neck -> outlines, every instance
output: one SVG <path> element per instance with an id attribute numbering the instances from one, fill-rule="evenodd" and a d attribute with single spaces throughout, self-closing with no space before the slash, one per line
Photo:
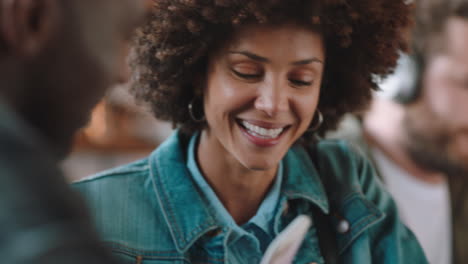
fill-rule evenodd
<path id="1" fill-rule="evenodd" d="M 408 140 L 403 128 L 404 108 L 393 102 L 380 99 L 375 99 L 370 112 L 365 116 L 363 124 L 364 136 L 370 145 L 377 148 L 381 151 L 393 162 L 412 176 L 423 182 L 431 184 L 442 184 L 445 180 L 445 175 L 439 172 L 428 170 L 415 162 L 406 150 L 404 141 Z"/>
<path id="2" fill-rule="evenodd" d="M 246 222 L 254 216 L 275 179 L 277 168 L 269 170 L 261 171 L 251 170 L 242 165 L 239 161 L 228 152 L 224 148 L 209 132 L 203 131 L 200 138 L 199 145 L 197 149 L 197 160 L 203 175 L 227 210 L 233 218 L 238 224 L 242 224 Z"/>

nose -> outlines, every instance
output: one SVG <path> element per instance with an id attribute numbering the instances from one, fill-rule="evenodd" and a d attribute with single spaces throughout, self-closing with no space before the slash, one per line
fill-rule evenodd
<path id="1" fill-rule="evenodd" d="M 287 92 L 287 88 L 282 85 L 278 84 L 273 84 L 269 83 L 271 84 L 266 84 L 258 89 L 258 95 L 255 101 L 255 108 L 265 113 L 269 116 L 272 117 L 278 114 L 278 113 L 287 111 L 289 108 L 288 96 Z"/>

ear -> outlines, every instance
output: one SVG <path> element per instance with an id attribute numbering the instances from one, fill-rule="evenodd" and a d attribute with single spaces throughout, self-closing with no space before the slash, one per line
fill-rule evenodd
<path id="1" fill-rule="evenodd" d="M 55 32 L 58 28 L 59 18 L 59 4 L 57 0 L 6 0 L 1 2 L 0 15 L 0 33 L 7 50 L 16 54 L 27 57 L 35 55 L 45 48 L 49 40 L 54 36 Z"/>

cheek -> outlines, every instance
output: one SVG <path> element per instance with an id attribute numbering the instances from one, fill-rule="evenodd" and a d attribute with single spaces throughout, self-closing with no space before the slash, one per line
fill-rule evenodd
<path id="1" fill-rule="evenodd" d="M 428 66 L 424 75 L 423 86 L 423 91 L 422 98 L 427 106 L 428 109 L 434 113 L 434 115 L 442 119 L 451 119 L 456 118 L 468 110 L 465 106 L 468 99 L 468 92 L 459 85 L 453 78 L 454 73 L 453 72 L 457 70 L 457 66 L 450 60 L 443 56 L 434 58 Z"/>
<path id="2" fill-rule="evenodd" d="M 454 87 L 451 83 L 442 79 L 433 78 L 433 82 L 429 83 L 425 86 L 426 91 L 424 97 L 426 100 L 427 108 L 438 118 L 454 124 L 464 124 L 468 125 L 468 118 L 465 116 L 468 111 L 468 92 L 462 90 L 458 87 Z"/>
<path id="3" fill-rule="evenodd" d="M 318 104 L 319 92 L 313 92 L 307 95 L 297 96 L 294 101 L 292 109 L 301 120 L 301 128 L 305 127 L 306 130 L 307 128 L 313 120 L 315 116 L 316 111 L 319 110 L 317 107 Z"/>
<path id="4" fill-rule="evenodd" d="M 223 115 L 232 114 L 239 112 L 248 107 L 249 103 L 253 101 L 255 97 L 255 88 L 247 85 L 242 85 L 227 76 L 218 74 L 209 80 L 206 87 L 204 100 L 205 102 L 205 112 L 209 114 L 215 114 L 213 112 L 218 113 Z"/>
<path id="5" fill-rule="evenodd" d="M 434 59 L 434 63 L 430 64 L 427 70 L 424 75 L 423 88 L 422 99 L 426 105 L 427 109 L 431 111 L 436 116 L 441 118 L 445 118 L 451 114 L 451 109 L 450 105 L 452 104 L 450 97 L 447 93 L 451 90 L 450 85 L 446 77 L 448 69 L 447 70 L 447 65 L 443 59 Z"/>

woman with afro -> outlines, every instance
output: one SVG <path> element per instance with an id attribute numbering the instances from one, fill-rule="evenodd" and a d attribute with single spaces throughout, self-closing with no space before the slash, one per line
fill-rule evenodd
<path id="1" fill-rule="evenodd" d="M 134 95 L 149 105 L 157 118 L 171 121 L 176 128 L 175 133 L 145 159 L 103 173 L 74 184 L 89 200 L 97 224 L 105 243 L 123 263 L 259 263 L 273 239 L 300 214 L 310 217 L 312 224 L 294 258 L 295 263 L 427 263 L 414 235 L 399 221 L 394 202 L 374 177 L 374 172 L 367 162 L 344 142 L 322 140 L 318 137 L 334 127 L 345 113 L 364 110 L 370 99 L 371 91 L 376 89 L 378 80 L 392 72 L 400 50 L 405 48 L 401 31 L 408 26 L 410 7 L 400 0 L 155 0 L 152 14 L 146 25 L 139 30 L 136 43 Z M 277 255 L 287 254 L 279 247 Z"/>

